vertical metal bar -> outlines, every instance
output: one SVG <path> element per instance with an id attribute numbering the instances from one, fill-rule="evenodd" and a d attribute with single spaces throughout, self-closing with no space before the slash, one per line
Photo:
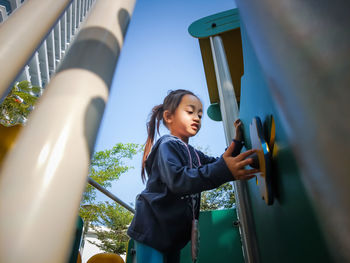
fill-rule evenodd
<path id="1" fill-rule="evenodd" d="M 10 16 L 5 23 L 1 24 L 0 29 L 0 70 L 1 74 L 0 83 L 0 96 L 4 93 L 15 79 L 23 67 L 28 61 L 32 55 L 34 50 L 37 48 L 64 10 L 67 7 L 71 0 L 64 0 L 60 1 L 54 0 L 30 0 L 32 1 L 27 1 Z M 23 39 L 27 40 L 23 45 Z"/>
<path id="2" fill-rule="evenodd" d="M 107 98 L 127 26 L 136 1 L 101 0 L 97 2 L 62 62 L 58 71 L 51 80 L 46 90 L 19 136 L 16 144 L 6 157 L 2 165 L 0 180 L 0 262 L 13 263 L 51 263 L 66 262 L 74 232 L 76 219 L 82 194 L 85 188 L 90 158 L 93 150 L 98 128 Z"/>
<path id="3" fill-rule="evenodd" d="M 45 40 L 38 51 L 39 55 L 39 63 L 41 75 L 42 87 L 44 87 L 49 81 L 50 80 L 49 71 L 48 55 L 47 48 L 47 43 Z"/>
<path id="4" fill-rule="evenodd" d="M 41 76 L 40 67 L 39 56 L 38 52 L 35 52 L 33 57 L 29 63 L 29 70 L 31 77 L 31 81 L 32 85 L 38 86 L 42 87 L 42 83 Z"/>
<path id="5" fill-rule="evenodd" d="M 61 18 L 60 20 L 61 28 L 61 49 L 62 55 L 61 53 L 61 58 L 64 57 L 65 52 L 66 48 L 67 40 L 67 13 L 65 12 Z"/>
<path id="6" fill-rule="evenodd" d="M 26 65 L 20 74 L 16 81 L 21 82 L 19 81 L 23 81 L 25 80 L 31 82 L 31 80 L 29 72 L 29 67 L 30 66 Z"/>
<path id="7" fill-rule="evenodd" d="M 52 30 L 50 34 L 48 36 L 46 40 L 47 44 L 48 57 L 49 67 L 49 73 L 51 77 L 54 72 L 55 72 L 56 68 L 56 63 L 55 46 L 55 41 L 54 30 Z"/>
<path id="8" fill-rule="evenodd" d="M 83 1 L 85 0 L 79 0 L 79 25 L 83 20 L 83 7 L 82 9 L 83 5 Z"/>
<path id="9" fill-rule="evenodd" d="M 213 57 L 216 77 L 220 100 L 220 106 L 226 139 L 227 146 L 230 144 L 235 135 L 234 122 L 238 118 L 239 114 L 238 106 L 230 73 L 222 40 L 220 36 L 210 37 L 210 41 Z M 240 222 L 240 229 L 244 254 L 246 262 L 259 262 L 259 258 L 256 238 L 247 192 L 246 182 L 240 181 L 235 181 L 234 184 L 238 217 Z"/>
<path id="10" fill-rule="evenodd" d="M 216 75 L 218 86 L 220 101 L 220 107 L 223 120 L 224 130 L 227 137 L 226 140 L 227 144 L 229 145 L 235 136 L 235 129 L 233 129 L 233 125 L 234 121 L 238 119 L 239 115 L 238 103 L 237 102 L 231 77 L 222 41 L 220 36 L 216 36 L 214 37 L 210 37 L 210 40 L 212 51 L 215 68 Z"/>
<path id="11" fill-rule="evenodd" d="M 67 41 L 66 46 L 67 44 L 66 49 L 71 41 L 72 35 L 72 7 L 73 9 L 72 4 L 71 4 L 68 10 L 67 17 Z"/>
<path id="12" fill-rule="evenodd" d="M 77 0 L 74 0 L 72 4 L 73 9 L 72 12 L 72 35 L 75 36 L 76 32 L 76 27 L 77 29 L 76 25 L 77 13 Z"/>
<path id="13" fill-rule="evenodd" d="M 60 62 L 62 54 L 61 43 L 61 26 L 60 19 L 54 28 L 54 34 L 55 40 L 54 38 L 55 49 L 55 53 L 56 57 L 55 64 L 57 68 L 59 62 Z"/>
<path id="14" fill-rule="evenodd" d="M 81 9 L 80 16 L 80 22 L 81 24 L 84 20 L 84 0 L 81 0 L 80 5 L 80 11 Z"/>
<path id="15" fill-rule="evenodd" d="M 82 6 L 83 14 L 83 19 L 86 15 L 86 0 L 83 0 L 83 8 Z"/>
<path id="16" fill-rule="evenodd" d="M 77 0 L 77 15 L 76 26 L 78 29 L 80 25 L 81 9 L 81 1 L 83 0 Z"/>

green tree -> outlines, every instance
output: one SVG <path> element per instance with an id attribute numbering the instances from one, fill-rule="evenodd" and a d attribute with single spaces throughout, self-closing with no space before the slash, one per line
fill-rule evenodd
<path id="1" fill-rule="evenodd" d="M 101 243 L 99 243 L 88 241 L 95 245 L 105 252 L 113 253 L 122 254 L 126 252 L 127 245 L 129 238 L 126 233 L 128 225 L 129 225 L 133 217 L 133 215 L 127 210 L 121 206 L 115 203 L 108 202 L 99 204 L 97 212 L 98 216 L 98 219 L 92 222 L 92 227 Z"/>
<path id="2" fill-rule="evenodd" d="M 108 149 L 103 151 L 95 152 L 91 160 L 89 175 L 92 179 L 101 185 L 106 188 L 110 187 L 112 182 L 118 180 L 120 176 L 128 171 L 134 167 L 129 166 L 124 163 L 126 159 L 132 159 L 133 156 L 138 153 L 141 148 L 139 144 L 129 143 L 124 144 L 122 143 L 117 143 L 112 149 Z M 96 189 L 88 184 L 83 196 L 82 205 L 89 204 L 93 203 L 96 198 Z"/>
<path id="3" fill-rule="evenodd" d="M 33 109 L 35 104 L 37 100 L 40 96 L 42 92 L 41 87 L 37 86 L 32 86 L 30 82 L 26 81 L 18 82 L 14 85 L 9 93 L 0 104 L 0 123 L 5 126 L 12 126 L 18 124 L 22 124 L 26 122 L 28 116 Z"/>
<path id="4" fill-rule="evenodd" d="M 234 189 L 233 191 L 232 183 L 229 182 L 222 185 L 212 190 L 202 192 L 201 197 L 201 210 L 211 210 L 224 209 L 231 208 L 234 206 L 235 202 Z"/>
<path id="5" fill-rule="evenodd" d="M 132 216 L 129 211 L 124 211 L 119 205 L 99 202 L 96 201 L 96 189 L 90 185 L 87 185 L 81 202 L 79 214 L 82 218 L 84 222 L 84 235 L 86 234 L 89 228 L 93 228 L 97 232 L 98 238 L 102 243 L 101 247 L 104 251 L 109 252 L 120 253 L 125 247 L 125 236 L 120 233 L 125 233 L 126 226 L 131 222 Z M 106 188 L 110 187 L 113 182 L 119 179 L 121 175 L 129 171 L 132 167 L 125 164 L 125 161 L 131 158 L 140 151 L 141 147 L 140 145 L 132 143 L 117 143 L 112 149 L 96 152 L 92 157 L 90 166 L 89 175 L 92 179 L 101 185 Z M 104 233 L 101 229 L 102 225 L 108 228 Z M 113 213 L 119 214 L 112 216 Z M 100 229 L 96 227 L 100 225 Z"/>

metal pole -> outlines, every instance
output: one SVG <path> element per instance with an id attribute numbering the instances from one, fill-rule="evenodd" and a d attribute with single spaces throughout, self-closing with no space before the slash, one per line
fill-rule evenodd
<path id="1" fill-rule="evenodd" d="M 26 2 L 12 14 L 5 22 L 0 25 L 0 70 L 1 74 L 0 83 L 0 98 L 5 93 L 21 70 L 31 57 L 34 52 L 46 36 L 55 23 L 59 18 L 63 12 L 73 0 L 63 0 L 59 1 L 55 0 L 31 0 Z"/>
<path id="2" fill-rule="evenodd" d="M 134 209 L 129 205 L 121 200 L 99 184 L 95 181 L 92 178 L 88 177 L 88 183 L 113 200 L 128 210 L 134 214 L 135 214 L 135 209 Z"/>
<path id="3" fill-rule="evenodd" d="M 29 263 L 66 262 L 71 247 L 76 219 L 82 194 L 85 187 L 89 164 L 93 150 L 97 132 L 104 108 L 125 32 L 135 4 L 134 0 L 126 1 L 102 0 L 96 2 L 90 14 L 69 50 L 58 71 L 51 81 L 20 135 L 15 145 L 4 161 L 0 179 L 0 262 L 11 263 L 25 262 Z"/>
<path id="4" fill-rule="evenodd" d="M 235 135 L 234 122 L 239 116 L 238 104 L 236 98 L 232 81 L 222 40 L 220 36 L 210 37 L 210 41 L 213 57 L 219 95 L 220 101 L 220 108 L 225 132 L 227 145 L 230 144 Z M 252 215 L 250 209 L 246 182 L 240 181 L 235 181 L 234 184 L 237 207 L 238 216 L 240 223 L 240 229 L 244 254 L 246 262 L 259 262 L 258 250 Z"/>
<path id="5" fill-rule="evenodd" d="M 234 121 L 238 119 L 239 115 L 239 111 L 238 106 L 230 73 L 222 40 L 220 36 L 216 36 L 214 37 L 210 37 L 210 42 L 212 50 L 216 76 L 218 87 L 220 102 L 220 108 L 222 116 L 224 128 L 226 136 L 226 142 L 228 146 L 235 136 L 235 129 L 233 129 L 233 125 Z"/>

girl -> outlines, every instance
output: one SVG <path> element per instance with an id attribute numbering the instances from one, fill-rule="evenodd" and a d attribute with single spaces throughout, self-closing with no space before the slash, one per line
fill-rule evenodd
<path id="1" fill-rule="evenodd" d="M 202 104 L 198 97 L 188 90 L 177 90 L 169 92 L 163 103 L 153 108 L 147 127 L 148 135 L 143 156 L 141 178 L 146 181 L 145 170 L 148 176 L 146 188 L 136 199 L 136 213 L 128 230 L 128 235 L 135 240 L 137 263 L 152 263 L 159 262 L 166 263 L 180 261 L 180 251 L 188 242 L 191 238 L 192 219 L 198 219 L 199 214 L 200 192 L 218 187 L 224 183 L 235 180 L 247 180 L 254 177 L 254 173 L 258 173 L 257 169 L 245 170 L 245 166 L 252 163 L 252 158 L 245 159 L 255 151 L 250 150 L 238 155 L 242 147 L 242 134 L 240 128 L 240 121 L 236 122 L 236 138 L 220 158 L 208 157 L 188 144 L 189 138 L 197 134 L 201 127 L 202 109 Z M 159 132 L 159 127 L 161 119 L 171 135 L 164 135 L 153 145 L 155 131 Z M 235 152 L 236 157 L 231 156 Z"/>

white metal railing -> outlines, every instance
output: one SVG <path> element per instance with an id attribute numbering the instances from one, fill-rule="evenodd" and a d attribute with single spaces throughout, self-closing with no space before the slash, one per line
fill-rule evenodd
<path id="1" fill-rule="evenodd" d="M 2 75 L 0 79 L 0 94 L 2 95 L 8 89 L 22 69 L 32 56 L 34 52 L 42 42 L 49 31 L 70 3 L 72 0 L 64 0 L 60 1 L 50 0 L 43 1 L 39 0 L 31 0 L 26 2 L 12 14 L 5 22 L 0 25 L 0 71 Z"/>
<path id="2" fill-rule="evenodd" d="M 27 124 L 21 132 L 14 147 L 6 156 L 1 168 L 0 183 L 0 262 L 8 263 L 17 262 L 38 263 L 65 262 L 69 250 L 82 193 L 85 187 L 90 158 L 93 150 L 98 128 L 108 96 L 110 86 L 126 29 L 134 7 L 135 0 L 124 1 L 106 0 L 99 0 L 95 4 L 88 17 L 60 65 L 57 72 L 50 81 L 45 92 L 32 113 Z M 6 90 L 43 38 L 51 28 L 71 1 L 42 0 L 30 0 L 19 9 L 0 27 L 0 42 L 7 44 L 0 47 L 0 59 L 7 66 L 0 65 L 0 71 L 3 76 L 0 80 L 1 94 Z M 81 1 L 76 2 L 84 7 L 78 17 L 80 21 L 90 1 Z M 27 18 L 28 14 L 32 14 L 22 29 L 14 31 L 19 22 Z M 25 45 L 16 43 L 20 38 L 29 40 Z"/>
<path id="3" fill-rule="evenodd" d="M 73 0 L 66 9 L 62 16 L 57 21 L 53 28 L 26 66 L 24 66 L 21 72 L 15 81 L 19 82 L 25 80 L 29 81 L 33 85 L 43 87 L 50 81 L 50 79 L 55 72 L 55 70 L 59 63 L 63 58 L 66 51 L 73 40 L 92 5 L 95 0 Z M 12 13 L 17 8 L 19 8 L 21 4 L 17 2 L 12 9 Z M 25 39 L 22 43 L 25 44 Z"/>

